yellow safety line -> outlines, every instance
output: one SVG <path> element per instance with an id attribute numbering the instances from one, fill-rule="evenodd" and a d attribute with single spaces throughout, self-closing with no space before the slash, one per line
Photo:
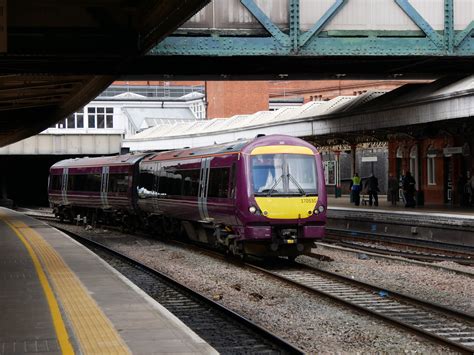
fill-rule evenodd
<path id="1" fill-rule="evenodd" d="M 63 354 L 73 354 L 75 353 L 71 344 L 69 338 L 58 304 L 47 278 L 43 270 L 36 254 L 29 243 L 17 229 L 6 219 L 2 218 L 3 221 L 14 231 L 27 250 L 33 262 L 48 303 L 52 317 L 53 323 L 61 349 Z"/>
<path id="2" fill-rule="evenodd" d="M 81 349 L 84 354 L 131 354 L 129 349 L 115 329 L 113 325 L 89 294 L 81 282 L 60 256 L 36 231 L 20 221 L 14 220 L 16 225 L 6 222 L 19 234 L 18 228 L 22 229 L 22 233 L 25 239 L 29 241 L 38 255 L 54 286 L 55 291 L 58 296 L 71 324 L 80 345 Z"/>

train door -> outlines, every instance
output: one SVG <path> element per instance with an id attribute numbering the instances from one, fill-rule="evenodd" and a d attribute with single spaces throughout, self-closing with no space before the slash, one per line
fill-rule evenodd
<path id="1" fill-rule="evenodd" d="M 159 194 L 160 189 L 159 188 L 160 178 L 162 163 L 155 162 L 153 166 L 151 171 L 153 172 L 153 187 L 152 191 L 158 192 L 151 197 L 152 200 L 153 212 L 156 213 L 160 214 L 162 212 L 160 208 L 160 192 Z"/>
<path id="2" fill-rule="evenodd" d="M 68 168 L 63 168 L 63 172 L 61 184 L 61 192 L 63 205 L 67 205 L 69 203 L 68 200 L 67 194 L 68 176 Z"/>
<path id="3" fill-rule="evenodd" d="M 102 206 L 103 208 L 107 208 L 109 207 L 108 202 L 108 198 L 107 193 L 108 195 L 109 175 L 109 167 L 105 165 L 102 169 L 101 178 L 101 186 L 100 191 Z"/>
<path id="4" fill-rule="evenodd" d="M 209 179 L 210 165 L 212 158 L 203 158 L 201 162 L 200 175 L 199 181 L 198 200 L 198 205 L 199 213 L 201 221 L 209 222 L 211 219 L 209 216 L 207 202 L 208 187 Z"/>

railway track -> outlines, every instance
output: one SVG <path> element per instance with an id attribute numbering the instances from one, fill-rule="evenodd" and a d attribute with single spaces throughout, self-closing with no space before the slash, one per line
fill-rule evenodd
<path id="1" fill-rule="evenodd" d="M 384 235 L 345 231 L 332 230 L 328 228 L 328 232 L 324 242 L 331 243 L 346 247 L 385 255 L 398 256 L 416 260 L 430 262 L 449 261 L 469 266 L 474 265 L 474 251 L 467 247 L 463 248 L 458 246 L 444 245 L 416 239 L 398 238 L 392 236 L 388 237 Z"/>
<path id="2" fill-rule="evenodd" d="M 450 347 L 457 351 L 470 354 L 474 354 L 474 316 L 449 308 L 404 295 L 372 285 L 364 283 L 336 274 L 314 268 L 303 264 L 283 262 L 279 265 L 267 266 L 251 263 L 240 264 L 304 289 L 311 292 L 328 297 L 347 306 L 351 307 L 431 339 L 439 343 Z M 221 254 L 205 249 L 199 248 L 200 251 L 215 257 L 224 258 Z"/>
<path id="3" fill-rule="evenodd" d="M 363 312 L 384 320 L 408 330 L 429 338 L 462 353 L 474 354 L 474 317 L 466 313 L 387 290 L 381 289 L 376 286 L 354 280 L 340 275 L 317 269 L 298 263 L 288 266 L 263 267 L 259 265 L 251 264 L 246 265 L 274 277 L 302 288 L 308 291 L 322 295 Z"/>
<path id="4" fill-rule="evenodd" d="M 198 335 L 206 341 L 220 353 L 258 354 L 304 354 L 301 350 L 283 340 L 274 334 L 223 306 L 190 289 L 167 276 L 141 263 L 103 245 L 66 230 L 61 230 L 96 253 L 148 294 L 177 317 Z"/>

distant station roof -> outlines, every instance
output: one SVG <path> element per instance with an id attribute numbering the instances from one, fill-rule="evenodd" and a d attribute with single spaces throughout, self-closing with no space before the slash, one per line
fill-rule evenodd
<path id="1" fill-rule="evenodd" d="M 330 136 L 362 132 L 372 132 L 392 128 L 472 116 L 474 115 L 474 75 L 464 78 L 453 78 L 443 79 L 427 84 L 409 84 L 388 93 L 381 91 L 365 93 L 359 96 L 341 96 L 328 101 L 313 101 L 300 106 L 285 107 L 275 111 L 263 111 L 248 115 L 239 115 L 224 119 L 217 119 L 169 124 L 162 124 L 139 133 L 124 141 L 123 146 L 134 150 L 179 148 L 184 145 L 194 147 L 220 142 L 232 141 L 242 138 L 250 138 L 260 133 L 271 134 L 284 132 L 291 135 L 300 137 L 319 136 Z M 453 100 L 458 100 L 455 105 L 451 105 Z"/>

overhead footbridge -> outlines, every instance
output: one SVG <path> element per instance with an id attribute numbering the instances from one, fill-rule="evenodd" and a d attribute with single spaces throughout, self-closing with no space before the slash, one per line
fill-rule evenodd
<path id="1" fill-rule="evenodd" d="M 194 16 L 170 36 L 153 48 L 143 60 L 142 66 L 136 68 L 137 74 L 146 66 L 159 77 L 174 78 L 197 76 L 218 79 L 247 78 L 271 79 L 348 78 L 437 78 L 443 75 L 466 73 L 471 73 L 474 66 L 474 2 L 470 0 L 232 0 L 214 0 Z"/>

